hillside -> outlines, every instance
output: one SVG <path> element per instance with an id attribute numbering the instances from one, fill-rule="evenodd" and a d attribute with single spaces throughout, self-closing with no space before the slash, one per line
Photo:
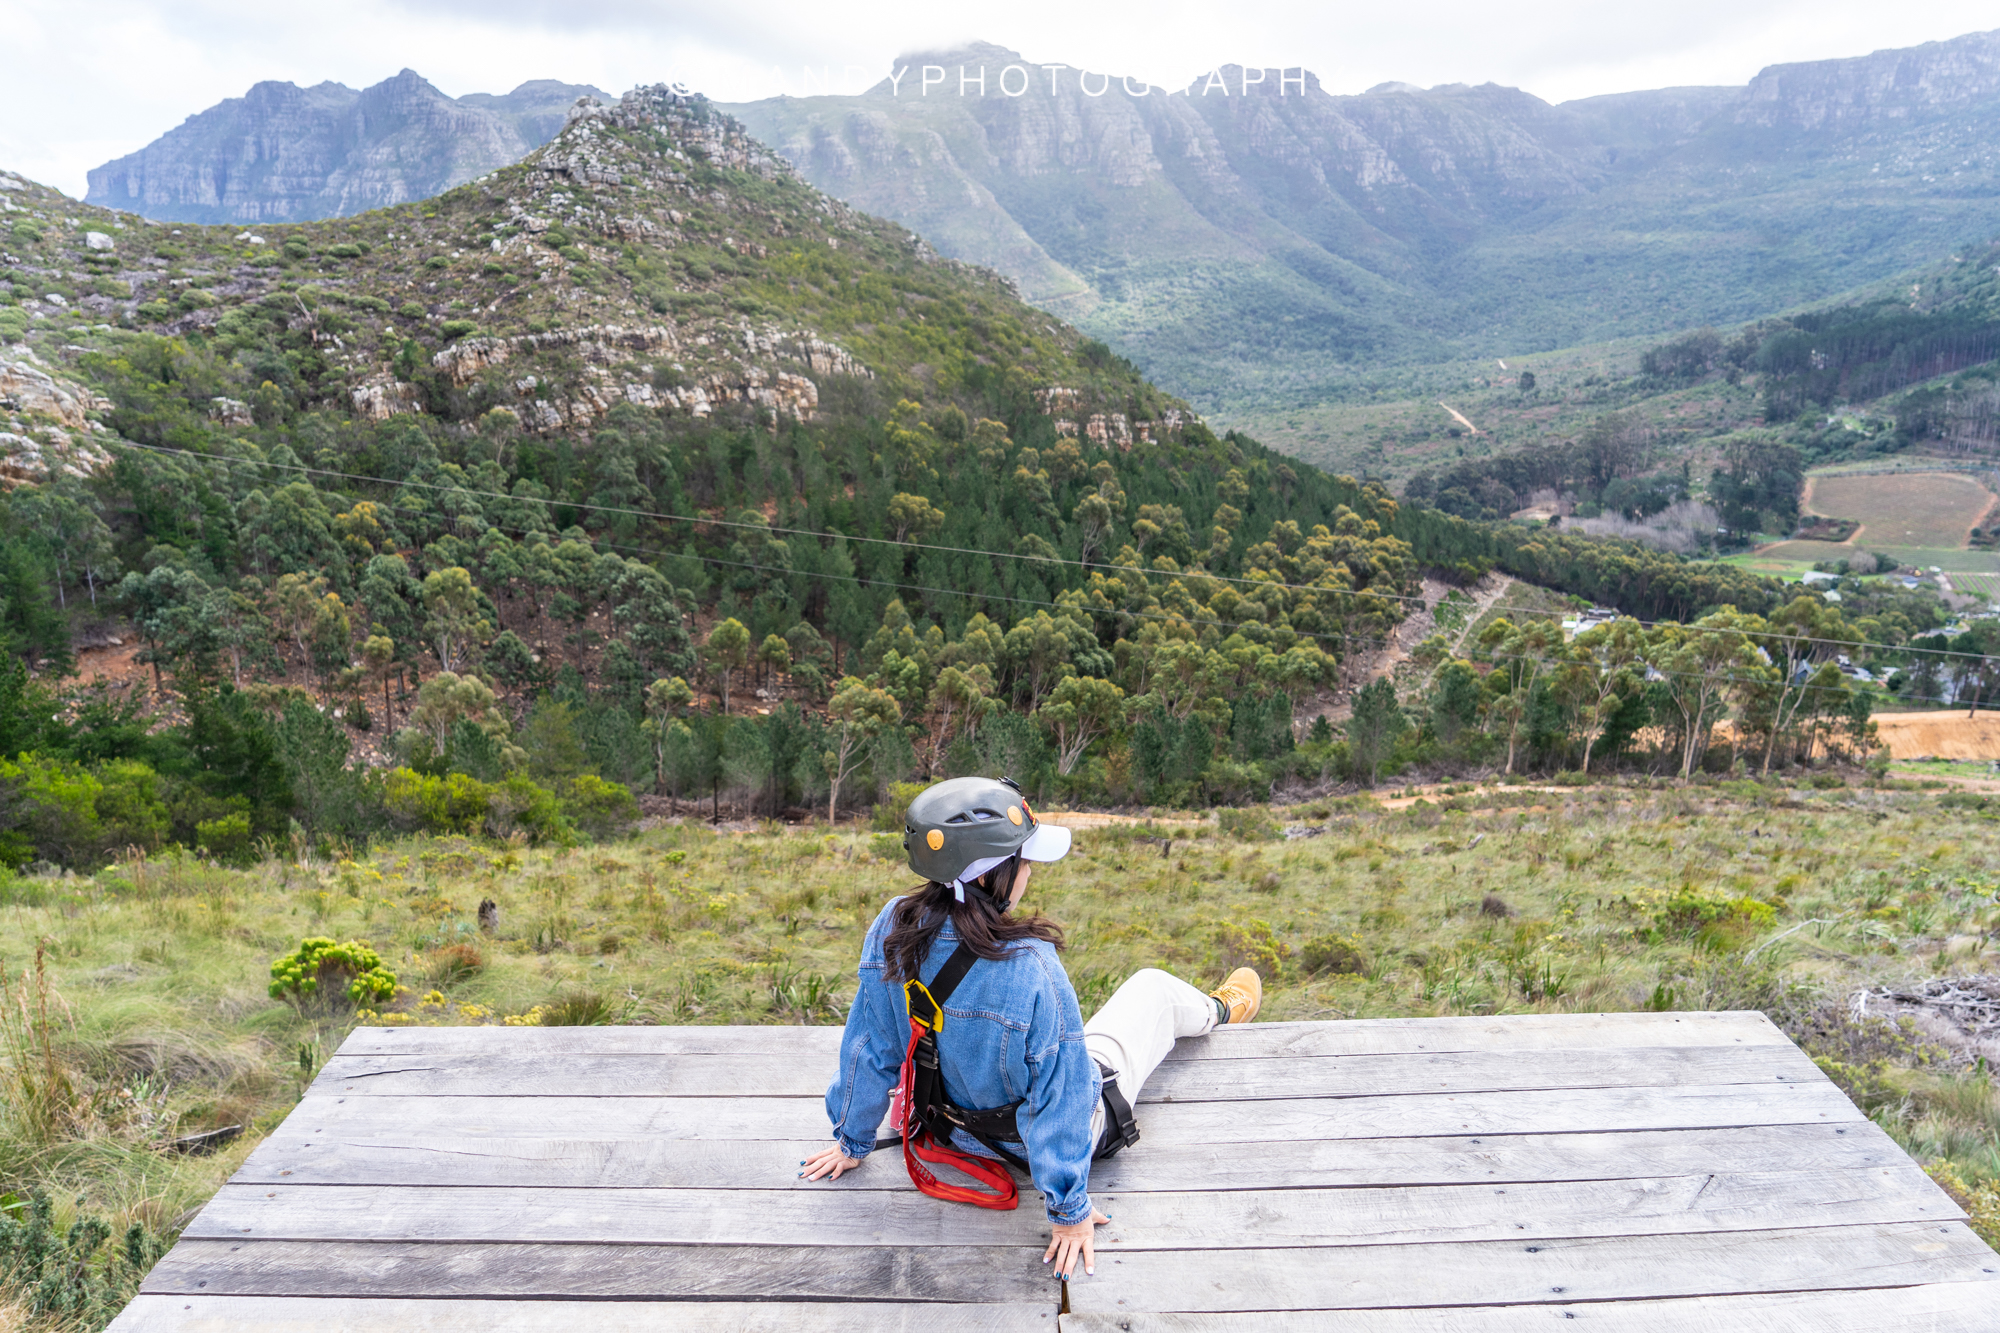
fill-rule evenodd
<path id="1" fill-rule="evenodd" d="M 779 98 L 731 109 L 821 188 L 919 229 L 944 251 L 1012 274 L 1030 299 L 1066 314 L 1216 418 L 1273 437 L 1289 412 L 1336 400 L 1374 400 L 1397 365 L 1506 357 L 1762 317 L 1927 263 L 1997 226 L 1993 137 L 2000 110 L 2000 34 L 1978 34 L 1903 51 L 1767 69 L 1743 88 L 1666 89 L 1551 105 L 1507 87 L 1383 85 L 1358 96 L 1330 96 L 1302 71 L 1223 69 L 1172 91 L 1114 78 L 1085 88 L 1073 69 L 1000 94 L 997 79 L 1022 57 L 989 44 L 902 57 L 909 74 L 856 97 Z M 959 69 L 986 76 L 986 95 L 957 95 Z M 944 83 L 922 90 L 925 67 L 944 72 Z"/>
<path id="2" fill-rule="evenodd" d="M 163 221 L 215 224 L 293 221 L 353 214 L 435 195 L 492 169 L 513 163 L 554 136 L 578 96 L 606 96 L 593 87 L 539 79 L 507 93 L 450 98 L 407 68 L 394 77 L 360 91 L 329 81 L 304 89 L 287 82 L 266 81 L 191 118 L 137 152 L 90 171 L 87 201 Z"/>
<path id="3" fill-rule="evenodd" d="M 1417 575 L 1384 494 L 1286 464 L 1244 438 L 1219 439 L 1119 358 L 1018 300 L 999 276 L 940 258 L 913 235 L 821 196 L 706 102 L 647 88 L 610 107 L 588 103 L 544 150 L 433 200 L 349 219 L 243 230 L 143 223 L 10 178 L 3 331 L 26 342 L 5 360 L 67 384 L 116 460 L 64 475 L 18 453 L 20 474 L 49 482 L 9 496 L 6 557 L 21 573 L 1 620 L 16 654 L 53 671 L 63 655 L 45 620 L 66 607 L 86 657 L 136 629 L 140 671 L 113 683 L 198 709 L 216 685 L 286 686 L 339 711 L 370 758 L 498 776 L 552 707 L 606 779 L 679 791 L 710 780 L 775 804 L 866 794 L 909 772 L 977 762 L 1089 786 L 1109 780 L 1186 791 L 1219 752 L 1238 787 L 1271 780 L 1257 764 L 1289 745 L 1291 708 L 1334 684 L 1343 658 L 1399 617 Z M 736 763 L 723 744 L 749 689 L 761 707 L 847 708 L 866 747 L 830 776 L 815 741 L 772 771 Z M 1138 779 L 1078 766 L 1091 742 L 1124 722 L 1126 705 L 1157 709 L 1168 747 Z M 9 439 L 48 442 L 61 423 L 17 397 Z M 663 738 L 698 724 L 718 749 L 675 759 Z M 1033 721 L 1067 683 L 1052 742 Z M 500 698 L 452 694 L 476 670 Z M 850 673 L 859 692 L 827 702 Z"/>

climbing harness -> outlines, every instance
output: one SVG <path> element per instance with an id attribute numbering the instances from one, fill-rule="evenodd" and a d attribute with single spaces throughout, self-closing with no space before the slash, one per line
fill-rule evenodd
<path id="1" fill-rule="evenodd" d="M 878 1148 L 901 1140 L 908 1173 L 919 1191 L 947 1201 L 962 1202 L 994 1210 L 1014 1210 L 1018 1205 L 1018 1188 L 1004 1161 L 1032 1174 L 1029 1164 L 1001 1144 L 1020 1141 L 1016 1112 L 1025 1099 L 989 1110 L 971 1110 L 954 1105 L 946 1092 L 936 1042 L 944 1021 L 944 1005 L 978 958 L 967 945 L 960 942 L 928 986 L 913 977 L 904 986 L 911 1032 L 894 1104 L 897 1136 L 880 1141 Z M 1116 1086 L 1116 1074 L 1099 1064 L 1106 1118 L 1093 1158 L 1107 1158 L 1138 1140 L 1140 1135 L 1129 1103 Z M 1003 1161 L 979 1158 L 949 1146 L 953 1130 L 964 1130 Z M 929 1167 L 933 1165 L 951 1165 L 985 1187 L 981 1188 L 944 1182 Z"/>

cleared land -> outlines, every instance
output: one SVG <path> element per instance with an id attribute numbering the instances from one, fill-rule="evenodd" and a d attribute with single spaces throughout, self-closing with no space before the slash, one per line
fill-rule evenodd
<path id="1" fill-rule="evenodd" d="M 2000 760 L 2000 715 L 1985 712 L 1970 718 L 1962 711 L 1901 714 L 1878 714 L 1873 717 L 1880 737 L 1895 759 L 1908 759 L 1923 755 L 1944 759 L 1967 760 Z"/>
<path id="2" fill-rule="evenodd" d="M 1850 544 L 1878 548 L 1922 548 L 1954 551 L 1966 547 L 1970 530 L 1981 520 L 1996 499 L 1993 493 L 1972 477 L 1960 473 L 1936 472 L 1887 475 L 1816 476 L 1808 478 L 1804 499 L 1805 511 L 1822 516 L 1855 519 L 1863 525 Z"/>

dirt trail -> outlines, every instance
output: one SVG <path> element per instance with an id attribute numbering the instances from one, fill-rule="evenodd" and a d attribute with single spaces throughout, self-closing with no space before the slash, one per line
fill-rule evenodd
<path id="1" fill-rule="evenodd" d="M 1402 620 L 1380 649 L 1356 657 L 1343 667 L 1338 701 L 1321 710 L 1331 723 L 1340 724 L 1352 716 L 1351 695 L 1356 688 L 1392 674 L 1417 646 L 1437 629 L 1434 608 L 1455 586 L 1433 578 L 1425 578 L 1420 588 L 1425 607 Z M 1472 588 L 1472 605 L 1461 629 L 1449 647 L 1448 656 L 1459 656 L 1474 626 L 1505 594 L 1515 581 L 1507 575 L 1489 574 Z M 1317 713 L 1301 713 L 1300 725 L 1309 726 Z"/>
<path id="2" fill-rule="evenodd" d="M 1445 798 L 1444 793 L 1449 786 L 1464 784 L 1437 783 L 1418 786 L 1413 795 L 1386 798 L 1378 800 L 1377 805 L 1383 810 L 1399 810 L 1409 808 L 1422 799 L 1435 803 Z M 1469 800 L 1475 800 L 1480 796 L 1503 792 L 1566 793 L 1579 789 L 1551 786 L 1512 786 L 1492 785 L 1476 787 L 1473 791 L 1459 793 Z"/>
<path id="3" fill-rule="evenodd" d="M 1817 478 L 1809 475 L 1805 480 L 1801 495 L 1799 508 L 1802 515 L 1807 515 L 1823 518 L 1846 518 L 1851 516 L 1825 514 L 1813 508 L 1813 499 Z M 1866 530 L 1866 526 L 1857 520 L 1854 530 L 1841 542 L 1827 544 L 1851 547 L 1855 546 Z"/>
<path id="4" fill-rule="evenodd" d="M 1212 827 L 1212 821 L 1200 818 L 1159 818 L 1091 812 L 1037 811 L 1037 817 L 1042 822 L 1072 829 L 1084 829 L 1125 825 L 1149 824 L 1160 828 L 1181 828 Z"/>
<path id="5" fill-rule="evenodd" d="M 1963 712 L 1947 711 L 1900 714 L 1877 714 L 1872 717 L 1880 737 L 1895 759 L 1908 760 L 1923 756 L 1955 760 L 2000 760 L 2000 714 L 1985 712 L 1970 718 Z"/>

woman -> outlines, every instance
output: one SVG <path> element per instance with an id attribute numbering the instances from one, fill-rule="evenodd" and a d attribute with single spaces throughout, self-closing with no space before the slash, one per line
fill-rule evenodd
<path id="1" fill-rule="evenodd" d="M 1088 1192 L 1090 1162 L 1138 1138 L 1126 1109 L 1177 1039 L 1253 1018 L 1262 999 L 1260 978 L 1244 967 L 1208 996 L 1165 972 L 1146 968 L 1127 980 L 1087 1025 L 1057 954 L 1064 944 L 1060 927 L 1042 916 L 1011 916 L 1030 882 L 1032 864 L 1060 860 L 1071 847 L 1069 829 L 1039 824 L 1013 782 L 963 777 L 938 784 L 920 794 L 908 809 L 904 842 L 911 868 L 927 882 L 884 907 L 867 934 L 836 1073 L 825 1100 L 836 1141 L 801 1164 L 803 1179 L 838 1178 L 870 1153 L 900 1073 L 910 1031 L 902 989 L 907 979 L 933 985 L 962 946 L 968 953 L 951 970 L 976 960 L 941 1002 L 944 1020 L 936 1035 L 940 1069 L 952 1106 L 977 1111 L 973 1124 L 1008 1127 L 979 1139 L 961 1128 L 950 1146 L 972 1155 L 1024 1161 L 1045 1198 L 1053 1236 L 1044 1257 L 1062 1278 L 1094 1271 L 1093 1227 L 1110 1219 L 1093 1209 Z"/>

